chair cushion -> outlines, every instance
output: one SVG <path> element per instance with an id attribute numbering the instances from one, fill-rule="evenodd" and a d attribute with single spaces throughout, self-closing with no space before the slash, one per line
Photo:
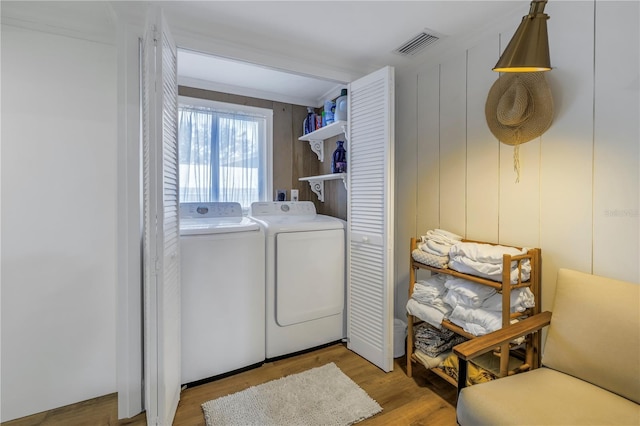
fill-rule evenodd
<path id="1" fill-rule="evenodd" d="M 457 405 L 457 420 L 460 425 L 588 425 L 640 425 L 640 405 L 617 395 L 568 375 L 544 367 L 535 370 L 464 388 L 460 393 Z"/>
<path id="2" fill-rule="evenodd" d="M 553 309 L 553 314 L 544 347 L 542 362 L 544 366 L 569 374 L 640 403 L 640 285 L 561 268 L 558 272 L 556 294 Z"/>

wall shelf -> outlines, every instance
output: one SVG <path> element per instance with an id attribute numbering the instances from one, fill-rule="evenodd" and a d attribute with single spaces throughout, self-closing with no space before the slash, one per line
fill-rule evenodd
<path id="1" fill-rule="evenodd" d="M 347 138 L 347 121 L 337 121 L 298 138 L 301 141 L 309 141 L 312 151 L 317 154 L 319 161 L 324 162 L 324 140 L 344 133 Z"/>
<path id="2" fill-rule="evenodd" d="M 346 189 L 348 189 L 347 186 L 346 173 L 334 173 L 330 174 L 306 177 L 299 178 L 299 181 L 308 181 L 310 185 L 311 190 L 318 196 L 319 201 L 324 202 L 324 182 L 327 180 L 333 180 L 342 179 Z"/>

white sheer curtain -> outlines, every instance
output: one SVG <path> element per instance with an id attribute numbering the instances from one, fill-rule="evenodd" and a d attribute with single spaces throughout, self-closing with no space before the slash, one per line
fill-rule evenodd
<path id="1" fill-rule="evenodd" d="M 238 202 L 247 210 L 253 201 L 259 201 L 265 190 L 263 176 L 265 127 L 266 117 L 259 116 L 236 111 L 219 110 L 197 106 L 179 105 L 179 128 L 180 202 L 204 202 L 229 201 Z"/>

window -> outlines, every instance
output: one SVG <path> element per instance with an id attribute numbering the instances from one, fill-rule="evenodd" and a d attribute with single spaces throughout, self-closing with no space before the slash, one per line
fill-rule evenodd
<path id="1" fill-rule="evenodd" d="M 271 167 L 272 129 L 273 110 L 192 98 L 180 97 L 178 111 L 179 164 L 180 180 L 180 202 L 239 202 L 246 213 L 250 209 L 251 202 L 264 201 L 270 198 L 272 183 Z"/>

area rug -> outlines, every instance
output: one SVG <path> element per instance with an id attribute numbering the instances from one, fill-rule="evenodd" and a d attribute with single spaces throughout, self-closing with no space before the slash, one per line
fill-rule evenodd
<path id="1" fill-rule="evenodd" d="M 271 425 L 275 426 L 350 425 L 379 413 L 383 408 L 345 374 L 333 362 L 323 366 L 288 376 L 246 389 L 246 390 L 205 402 L 202 406 L 207 426 L 231 425 L 244 426 L 252 425 L 266 426 Z"/>

